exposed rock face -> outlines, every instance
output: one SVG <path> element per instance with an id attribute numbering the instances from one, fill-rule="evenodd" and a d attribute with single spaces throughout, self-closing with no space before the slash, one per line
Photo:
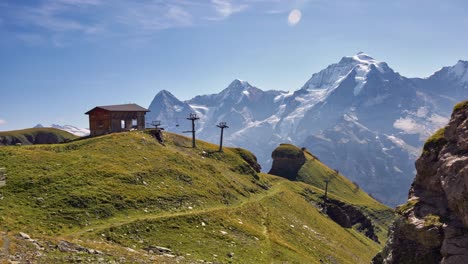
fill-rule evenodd
<path id="1" fill-rule="evenodd" d="M 272 154 L 273 162 L 272 167 L 269 173 L 270 174 L 281 176 L 290 180 L 296 180 L 299 171 L 306 161 L 306 158 L 303 150 L 293 145 L 287 144 L 282 144 L 274 150 Z"/>
<path id="2" fill-rule="evenodd" d="M 332 199 L 328 199 L 325 203 L 326 211 L 327 215 L 334 221 L 341 226 L 345 228 L 350 228 L 357 224 L 359 225 L 357 229 L 371 239 L 378 243 L 380 243 L 376 234 L 375 235 L 374 227 L 370 219 L 364 215 L 361 211 L 350 205 L 340 201 Z"/>
<path id="3" fill-rule="evenodd" d="M 445 129 L 439 131 L 426 142 L 422 155 L 416 162 L 417 174 L 409 193 L 408 203 L 399 207 L 397 210 L 401 216 L 392 229 L 387 245 L 381 253 L 374 258 L 373 263 L 407 263 L 422 264 L 433 263 L 456 264 L 468 263 L 468 100 L 456 106 L 449 123 Z"/>

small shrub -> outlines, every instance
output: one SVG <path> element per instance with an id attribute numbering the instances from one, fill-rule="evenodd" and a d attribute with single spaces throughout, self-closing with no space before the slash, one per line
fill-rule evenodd
<path id="1" fill-rule="evenodd" d="M 440 222 L 440 216 L 431 214 L 424 216 L 424 226 L 426 227 L 430 227 L 434 226 L 436 227 L 440 227 L 444 224 Z"/>
<path id="2" fill-rule="evenodd" d="M 445 128 L 442 128 L 440 129 L 430 137 L 428 139 L 425 143 L 423 149 L 424 152 L 427 152 L 433 149 L 437 151 L 439 151 L 440 148 L 447 143 L 446 139 L 444 137 Z"/>
<path id="3" fill-rule="evenodd" d="M 419 201 L 418 199 L 413 199 L 415 200 L 410 200 L 406 203 L 402 205 L 398 206 L 397 206 L 395 211 L 399 214 L 402 215 L 406 214 L 409 210 L 413 209 L 414 207 Z"/>

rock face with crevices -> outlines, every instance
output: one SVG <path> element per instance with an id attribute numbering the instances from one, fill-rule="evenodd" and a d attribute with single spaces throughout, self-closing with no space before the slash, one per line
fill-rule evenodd
<path id="1" fill-rule="evenodd" d="M 464 101 L 455 107 L 448 125 L 429 138 L 424 147 L 422 155 L 416 162 L 417 175 L 410 189 L 408 202 L 396 209 L 401 216 L 395 223 L 390 233 L 390 237 L 384 250 L 373 259 L 373 264 L 381 263 L 390 264 L 397 263 L 428 264 L 432 263 L 455 264 L 468 263 L 468 101 Z"/>

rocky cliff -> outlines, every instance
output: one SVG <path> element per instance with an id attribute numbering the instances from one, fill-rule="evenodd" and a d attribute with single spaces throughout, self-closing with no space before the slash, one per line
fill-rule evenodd
<path id="1" fill-rule="evenodd" d="M 440 263 L 449 264 L 468 263 L 468 100 L 455 106 L 449 124 L 428 139 L 424 146 L 423 153 L 416 162 L 417 175 L 410 189 L 408 201 L 405 205 L 400 206 L 397 210 L 401 217 L 395 223 L 390 233 L 390 237 L 384 250 L 373 259 L 373 263 L 408 263 L 417 264 Z"/>
<path id="2" fill-rule="evenodd" d="M 306 162 L 306 157 L 303 150 L 293 145 L 289 144 L 282 144 L 272 152 L 272 156 L 273 162 L 272 167 L 268 174 L 271 174 L 281 176 L 290 180 L 297 180 L 297 176 L 299 171 Z"/>

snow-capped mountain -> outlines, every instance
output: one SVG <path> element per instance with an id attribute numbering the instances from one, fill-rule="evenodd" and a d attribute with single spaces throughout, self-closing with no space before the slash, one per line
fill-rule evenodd
<path id="1" fill-rule="evenodd" d="M 466 95 L 468 88 L 468 61 L 464 61 L 460 60 L 453 66 L 443 68 L 427 78 L 415 78 L 414 82 L 420 89 L 422 96 L 426 96 L 433 101 L 437 108 L 437 111 L 444 113 L 444 117 L 450 115 L 453 105 L 461 99 L 466 99 Z"/>
<path id="2" fill-rule="evenodd" d="M 227 121 L 230 128 L 225 131 L 226 144 L 248 148 L 254 152 L 265 170 L 269 169 L 272 150 L 280 143 L 289 142 L 306 147 L 328 165 L 341 171 L 368 192 L 389 205 L 395 205 L 406 200 L 406 190 L 414 175 L 414 161 L 425 139 L 437 129 L 445 125 L 454 103 L 468 98 L 468 63 L 460 60 L 454 67 L 446 67 L 427 78 L 407 78 L 397 73 L 384 62 L 379 61 L 361 52 L 353 56 L 344 57 L 338 62 L 313 75 L 301 88 L 293 92 L 273 91 L 264 91 L 244 81 L 236 80 L 218 94 L 201 95 L 183 103 L 172 96 L 170 100 L 157 100 L 159 93 L 149 108 L 152 116 L 169 123 L 174 123 L 174 109 L 184 109 L 178 112 L 184 117 L 182 122 L 188 124 L 185 118 L 191 112 L 197 113 L 201 118 L 197 125 L 198 137 L 216 143 L 220 134 L 215 125 L 221 121 Z"/>
<path id="3" fill-rule="evenodd" d="M 201 125 L 200 132 L 204 131 L 204 127 L 214 126 L 220 122 L 229 121 L 230 132 L 226 132 L 230 136 L 233 131 L 239 131 L 251 125 L 260 120 L 264 120 L 271 116 L 279 105 L 279 102 L 275 102 L 275 98 L 282 95 L 285 92 L 275 91 L 265 91 L 253 86 L 247 82 L 236 79 L 226 88 L 217 94 L 202 96 L 198 96 L 186 102 L 201 116 Z M 206 134 L 211 134 L 207 130 Z M 229 137 L 228 135 L 227 140 L 229 143 Z M 217 135 L 212 136 L 217 137 Z"/>
<path id="4" fill-rule="evenodd" d="M 69 125 L 64 125 L 62 126 L 57 124 L 53 124 L 50 126 L 49 127 L 58 129 L 66 131 L 74 135 L 81 137 L 87 136 L 90 134 L 90 130 L 86 128 L 79 128 L 75 126 Z M 34 127 L 36 128 L 41 128 L 45 127 L 41 124 L 39 124 Z"/>
<path id="5" fill-rule="evenodd" d="M 152 121 L 161 121 L 162 126 L 171 131 L 180 132 L 182 128 L 189 131 L 189 126 L 184 122 L 186 117 L 188 117 L 190 113 L 194 113 L 196 111 L 190 105 L 177 99 L 173 94 L 166 90 L 162 90 L 155 96 L 149 107 L 150 112 L 147 113 L 146 118 L 146 122 L 150 125 Z"/>

